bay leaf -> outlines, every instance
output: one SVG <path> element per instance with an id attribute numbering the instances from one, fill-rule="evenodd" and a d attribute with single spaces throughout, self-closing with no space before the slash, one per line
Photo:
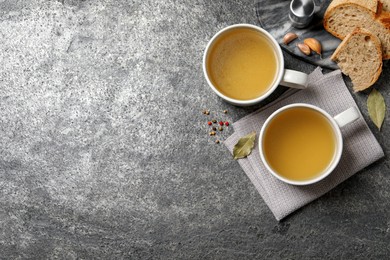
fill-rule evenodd
<path id="1" fill-rule="evenodd" d="M 373 89 L 369 95 L 367 100 L 367 104 L 368 112 L 370 117 L 373 122 L 378 128 L 380 130 L 381 127 L 385 117 L 386 107 L 384 99 L 381 93 L 375 89 Z"/>
<path id="2" fill-rule="evenodd" d="M 241 137 L 235 145 L 233 149 L 233 158 L 237 160 L 238 159 L 244 158 L 248 156 L 251 153 L 255 143 L 256 132 L 255 131 L 243 137 Z"/>

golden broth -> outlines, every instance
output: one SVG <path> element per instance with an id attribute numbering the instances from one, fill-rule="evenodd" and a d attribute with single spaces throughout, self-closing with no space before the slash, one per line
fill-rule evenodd
<path id="1" fill-rule="evenodd" d="M 268 39 L 256 30 L 248 28 L 237 28 L 225 32 L 215 41 L 209 52 L 206 64 L 209 77 L 214 86 L 222 93 L 227 96 L 239 100 L 248 100 L 257 98 L 266 92 L 271 86 L 275 79 L 277 70 L 277 58 L 276 53 Z"/>
<path id="2" fill-rule="evenodd" d="M 316 177 L 326 170 L 331 163 L 336 152 L 336 138 L 332 127 L 327 118 L 320 113 L 310 108 L 298 107 L 294 107 L 283 111 L 272 119 L 269 124 L 264 133 L 263 144 L 263 149 L 266 160 L 272 169 L 280 175 L 288 179 L 293 180 L 300 181 L 312 179 Z"/>

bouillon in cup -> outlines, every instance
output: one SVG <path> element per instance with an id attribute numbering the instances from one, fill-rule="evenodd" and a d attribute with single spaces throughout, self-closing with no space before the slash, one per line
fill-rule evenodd
<path id="1" fill-rule="evenodd" d="M 260 155 L 263 162 L 267 169 L 277 178 L 289 184 L 304 185 L 315 183 L 329 175 L 337 165 L 341 157 L 343 144 L 340 128 L 354 121 L 361 116 L 355 107 L 350 108 L 333 118 L 326 112 L 320 108 L 309 104 L 298 103 L 286 106 L 281 108 L 275 112 L 267 119 L 262 128 L 260 133 L 259 142 Z"/>
<path id="2" fill-rule="evenodd" d="M 290 70 L 284 70 L 284 64 L 283 55 L 280 47 L 276 41 L 268 32 L 261 28 L 253 25 L 245 24 L 233 25 L 221 30 L 211 39 L 206 48 L 203 60 L 203 68 L 206 80 L 212 89 L 221 97 L 225 100 L 236 105 L 244 106 L 256 104 L 271 94 L 279 84 L 296 88 L 305 88 L 307 84 L 307 74 L 301 72 Z"/>

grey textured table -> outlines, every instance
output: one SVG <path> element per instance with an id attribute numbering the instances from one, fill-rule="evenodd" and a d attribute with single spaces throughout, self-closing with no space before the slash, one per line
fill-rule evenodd
<path id="1" fill-rule="evenodd" d="M 0 239 L 0 259 L 250 259 L 259 258 L 318 259 L 387 258 L 390 253 L 390 162 L 387 157 L 362 171 L 324 196 L 278 223 L 242 170 L 223 145 L 216 145 L 207 134 L 206 117 L 200 113 L 205 107 L 222 117 L 221 110 L 228 109 L 227 120 L 235 121 L 260 107 L 240 108 L 226 104 L 207 87 L 201 68 L 202 52 L 209 38 L 218 30 L 233 23 L 257 23 L 254 11 L 254 1 L 168 1 L 82 0 L 40 1 L 0 0 L 0 7 Z M 389 150 L 390 120 L 388 116 L 380 133 L 370 121 L 370 126 L 387 154 Z M 382 92 L 390 106 L 390 73 L 388 65 L 376 86 Z M 286 67 L 309 73 L 315 68 L 286 54 Z M 353 94 L 367 120 L 366 101 L 367 93 Z M 271 99 L 283 92 L 280 88 Z"/>

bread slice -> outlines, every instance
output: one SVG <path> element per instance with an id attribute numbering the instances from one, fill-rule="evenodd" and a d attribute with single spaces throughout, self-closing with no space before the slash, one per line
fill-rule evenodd
<path id="1" fill-rule="evenodd" d="M 340 5 L 347 4 L 351 5 L 355 5 L 363 7 L 367 9 L 373 13 L 376 14 L 378 10 L 378 5 L 381 3 L 378 3 L 378 0 L 333 0 L 328 7 L 328 9 L 331 9 Z"/>
<path id="2" fill-rule="evenodd" d="M 383 4 L 382 9 L 384 12 L 390 12 L 390 0 L 381 0 L 382 4 Z"/>
<path id="3" fill-rule="evenodd" d="M 324 15 L 324 26 L 326 30 L 338 38 L 343 39 L 357 27 L 364 28 L 370 31 L 377 36 L 381 41 L 383 56 L 382 54 L 383 59 L 390 59 L 390 13 L 382 12 L 381 7 L 383 5 L 376 0 L 334 0 L 329 6 Z"/>
<path id="4" fill-rule="evenodd" d="M 337 63 L 343 73 L 351 78 L 354 91 L 361 91 L 373 85 L 379 77 L 382 71 L 382 57 L 381 44 L 379 38 L 368 30 L 356 28 L 353 32 L 346 36 L 342 42 L 335 51 L 331 57 L 331 59 Z"/>

